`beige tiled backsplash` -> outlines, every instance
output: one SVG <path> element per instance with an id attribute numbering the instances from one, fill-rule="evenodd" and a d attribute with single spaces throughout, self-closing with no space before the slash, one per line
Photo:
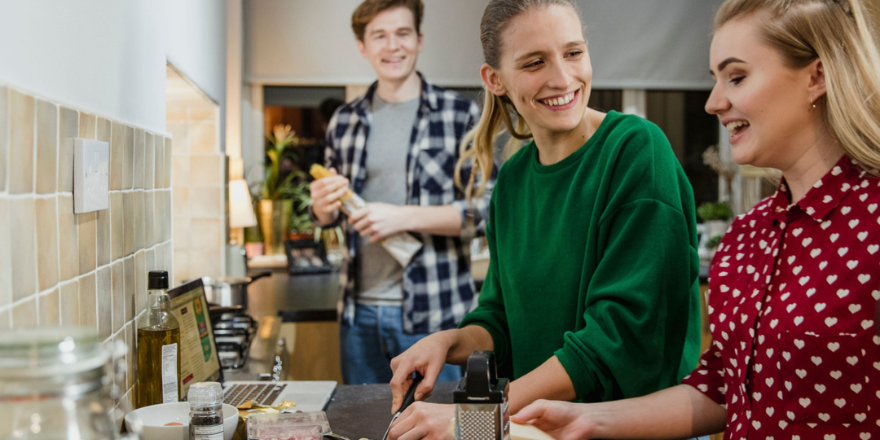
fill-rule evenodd
<path id="1" fill-rule="evenodd" d="M 37 253 L 38 291 L 44 291 L 57 285 L 59 281 L 59 266 L 58 237 L 57 233 L 58 227 L 58 219 L 56 207 L 56 197 L 40 198 L 36 200 L 36 219 Z"/>
<path id="2" fill-rule="evenodd" d="M 125 309 L 126 292 L 124 290 L 124 261 L 118 260 L 113 263 L 111 267 L 111 280 L 112 326 L 111 331 L 115 333 L 121 329 L 125 323 L 126 314 Z"/>
<path id="3" fill-rule="evenodd" d="M 219 112 L 217 106 L 211 102 L 179 101 L 169 100 L 165 126 L 172 136 L 165 153 L 173 157 L 173 163 L 165 159 L 174 181 L 172 194 L 168 195 L 173 207 L 173 217 L 167 217 L 173 228 L 175 282 L 198 276 L 223 276 L 223 270 L 223 250 L 225 239 L 225 157 L 220 151 L 218 139 Z"/>
<path id="4" fill-rule="evenodd" d="M 189 148 L 191 154 L 209 154 L 215 151 L 216 138 L 215 134 L 216 130 L 215 124 L 199 123 L 194 122 L 189 124 L 189 138 L 190 144 Z"/>
<path id="5" fill-rule="evenodd" d="M 189 187 L 190 218 L 219 218 L 222 214 L 222 206 L 219 205 L 223 199 L 222 189 L 219 187 Z"/>
<path id="6" fill-rule="evenodd" d="M 103 142 L 110 142 L 112 135 L 111 130 L 112 126 L 112 122 L 106 119 L 98 117 L 97 120 L 97 132 L 96 139 Z"/>
<path id="7" fill-rule="evenodd" d="M 123 185 L 122 190 L 133 189 L 134 168 L 135 158 L 134 148 L 135 132 L 133 127 L 126 126 L 124 135 L 123 162 L 122 178 Z"/>
<path id="8" fill-rule="evenodd" d="M 80 112 L 79 121 L 79 137 L 87 139 L 96 139 L 96 116 L 91 114 Z"/>
<path id="9" fill-rule="evenodd" d="M 5 88 L 0 87 L 0 102 L 5 104 L 0 106 L 0 192 L 6 191 L 7 170 L 8 134 L 8 106 L 4 103 L 7 103 L 7 92 Z M 0 327 L 2 327 L 2 321 L 0 321 Z"/>
<path id="10" fill-rule="evenodd" d="M 39 307 L 37 312 L 40 326 L 56 326 L 60 324 L 60 315 L 59 292 L 59 288 L 55 288 L 38 298 L 38 303 Z"/>
<path id="11" fill-rule="evenodd" d="M 10 230 L 9 216 L 7 215 L 0 215 L 0 310 L 6 309 L 12 302 L 12 296 L 11 281 L 12 271 L 11 252 L 3 250 L 10 249 L 11 238 L 11 234 L 1 232 Z M 9 213 L 9 203 L 6 198 L 0 197 L 0 213 Z M 0 328 L 8 328 L 8 319 L 3 320 L 4 315 L 8 315 L 8 311 L 0 314 Z M 3 326 L 3 322 L 7 323 L 6 327 Z"/>
<path id="12" fill-rule="evenodd" d="M 12 308 L 13 325 L 15 326 L 30 327 L 38 326 L 37 303 L 37 297 L 33 297 L 21 302 L 20 302 Z"/>
<path id="13" fill-rule="evenodd" d="M 79 264 L 77 222 L 76 216 L 73 211 L 73 199 L 71 194 L 65 193 L 60 193 L 57 197 L 57 202 L 59 249 L 59 262 L 64 262 L 60 265 L 60 278 L 61 282 L 70 280 L 80 275 Z"/>
<path id="14" fill-rule="evenodd" d="M 103 266 L 97 270 L 96 284 L 97 321 L 98 329 L 101 339 L 109 338 L 113 333 L 112 329 L 113 325 L 112 313 L 113 309 L 112 298 L 112 266 Z"/>
<path id="15" fill-rule="evenodd" d="M 8 171 L 8 187 L 7 191 L 11 194 L 24 194 L 33 192 L 34 184 L 34 127 L 35 121 L 34 98 L 8 88 L 7 106 L 8 116 Z"/>
<path id="16" fill-rule="evenodd" d="M 143 129 L 134 128 L 134 147 L 133 176 L 133 189 L 144 189 L 144 173 L 145 161 L 144 156 L 145 146 L 145 133 Z"/>
<path id="17" fill-rule="evenodd" d="M 78 244 L 79 274 L 83 275 L 96 270 L 97 252 L 97 248 L 96 244 L 97 240 L 97 223 L 95 211 L 83 214 L 75 215 L 77 224 Z"/>
<path id="18" fill-rule="evenodd" d="M 197 187 L 216 187 L 222 184 L 223 177 L 222 172 L 222 168 L 223 164 L 221 156 L 217 154 L 211 155 L 190 155 L 190 185 Z"/>
<path id="19" fill-rule="evenodd" d="M 35 198 L 18 198 L 9 200 L 7 215 L 10 215 L 10 227 L 6 232 L 11 235 L 11 246 L 5 250 L 9 252 L 14 252 L 12 256 L 12 298 L 14 302 L 18 302 L 37 293 L 37 261 L 36 257 L 37 249 L 35 221 Z"/>
<path id="20" fill-rule="evenodd" d="M 59 291 L 60 323 L 64 326 L 79 326 L 78 285 L 76 282 L 69 282 L 60 286 Z"/>
<path id="21" fill-rule="evenodd" d="M 148 270 L 168 270 L 175 284 L 194 276 L 223 276 L 223 248 L 225 240 L 225 161 L 218 142 L 219 112 L 216 107 L 168 108 L 167 129 L 170 134 L 156 133 L 35 97 L 11 87 L 0 85 L 0 329 L 36 326 L 83 326 L 92 328 L 105 340 L 124 340 L 127 344 L 126 399 L 130 399 L 135 377 L 135 338 L 137 317 L 145 309 Z M 73 136 L 110 142 L 110 204 L 107 210 L 83 214 L 73 213 Z"/>
<path id="22" fill-rule="evenodd" d="M 145 133 L 144 154 L 144 189 L 153 189 L 154 185 L 155 169 L 154 171 L 155 155 L 155 136 L 150 133 Z"/>
<path id="23" fill-rule="evenodd" d="M 93 328 L 103 338 L 124 340 L 129 343 L 128 370 L 125 379 L 129 390 L 134 382 L 134 335 L 136 316 L 145 308 L 148 270 L 161 269 L 173 274 L 172 209 L 173 142 L 165 133 L 156 133 L 37 98 L 7 86 L 0 86 L 0 329 L 34 326 L 79 325 Z M 72 137 L 82 137 L 110 142 L 110 209 L 84 214 L 73 213 L 73 154 Z"/>
<path id="24" fill-rule="evenodd" d="M 74 165 L 73 152 L 73 148 L 59 148 L 58 155 L 58 192 L 72 193 L 73 185 L 73 171 Z M 63 140 L 73 138 L 79 136 L 79 112 L 65 107 L 60 107 L 59 125 L 58 139 Z"/>
<path id="25" fill-rule="evenodd" d="M 35 179 L 37 194 L 53 194 L 57 192 L 57 175 L 56 170 L 58 143 L 57 136 L 58 114 L 58 106 L 39 99 L 36 103 L 36 122 L 37 126 L 36 137 L 36 175 L 41 177 Z"/>

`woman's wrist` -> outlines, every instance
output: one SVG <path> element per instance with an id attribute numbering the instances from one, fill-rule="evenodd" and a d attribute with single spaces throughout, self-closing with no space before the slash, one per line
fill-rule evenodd
<path id="1" fill-rule="evenodd" d="M 449 362 L 453 354 L 456 349 L 460 344 L 458 335 L 459 336 L 461 329 L 451 329 L 449 330 L 445 330 L 437 333 L 437 335 L 440 339 L 440 344 L 446 348 L 446 352 L 447 362 Z"/>
<path id="2" fill-rule="evenodd" d="M 491 336 L 487 330 L 481 326 L 477 325 L 469 325 L 458 329 L 447 330 L 445 335 L 448 339 L 447 363 L 461 365 L 465 365 L 468 359 L 473 352 L 479 350 L 485 350 L 492 351 L 495 347 Z"/>
<path id="3" fill-rule="evenodd" d="M 579 425 L 584 427 L 585 433 L 590 438 L 608 438 L 613 435 L 613 429 L 609 431 L 608 427 L 613 427 L 613 409 L 602 403 L 596 404 L 585 404 L 582 411 L 577 415 Z"/>

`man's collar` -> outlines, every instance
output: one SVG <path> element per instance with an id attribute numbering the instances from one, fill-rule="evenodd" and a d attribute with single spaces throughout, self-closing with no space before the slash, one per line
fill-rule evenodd
<path id="1" fill-rule="evenodd" d="M 439 108 L 437 92 L 433 86 L 427 82 L 422 74 L 417 71 L 416 73 L 419 77 L 421 84 L 420 107 L 427 106 L 427 110 L 431 111 L 435 111 Z M 367 91 L 361 99 L 355 106 L 359 110 L 366 113 L 369 109 L 378 86 L 378 79 L 369 87 Z"/>

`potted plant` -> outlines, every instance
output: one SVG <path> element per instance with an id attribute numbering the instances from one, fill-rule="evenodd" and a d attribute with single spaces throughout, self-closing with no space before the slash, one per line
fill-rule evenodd
<path id="1" fill-rule="evenodd" d="M 290 240 L 297 240 L 314 237 L 313 224 L 308 212 L 308 207 L 311 201 L 309 190 L 309 183 L 304 179 L 293 187 L 292 196 L 293 206 L 290 219 Z"/>
<path id="2" fill-rule="evenodd" d="M 709 202 L 701 204 L 697 209 L 697 216 L 702 219 L 710 236 L 715 235 L 723 235 L 727 228 L 730 220 L 733 218 L 733 212 L 727 201 L 720 201 L 716 202 Z"/>
<path id="3" fill-rule="evenodd" d="M 255 226 L 247 227 L 244 230 L 244 234 L 246 254 L 248 258 L 252 258 L 258 255 L 263 255 L 263 250 L 264 246 L 262 234 L 261 234 L 259 225 Z"/>
<path id="4" fill-rule="evenodd" d="M 264 248 L 264 255 L 284 254 L 284 242 L 289 226 L 295 198 L 303 192 L 302 182 L 306 176 L 303 172 L 295 169 L 296 154 L 284 150 L 298 145 L 298 139 L 289 125 L 278 125 L 274 126 L 273 132 L 267 135 L 268 145 L 266 155 L 268 159 L 259 207 L 260 217 L 260 224 L 263 236 Z"/>
<path id="5" fill-rule="evenodd" d="M 725 201 L 719 201 L 717 202 L 709 202 L 701 204 L 696 211 L 698 217 L 703 220 L 701 237 L 698 252 L 704 260 L 711 260 L 714 251 L 729 226 L 729 222 L 733 217 L 733 212 L 729 204 Z"/>

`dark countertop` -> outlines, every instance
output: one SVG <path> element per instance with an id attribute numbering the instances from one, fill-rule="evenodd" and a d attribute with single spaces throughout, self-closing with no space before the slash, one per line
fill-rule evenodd
<path id="1" fill-rule="evenodd" d="M 362 438 L 381 440 L 392 418 L 390 411 L 392 398 L 389 384 L 372 384 L 370 385 L 344 385 L 338 386 L 326 410 L 331 429 L 335 433 L 347 437 L 351 440 L 358 440 Z M 452 393 L 458 382 L 440 382 L 435 385 L 434 393 L 426 400 L 433 403 L 452 403 Z"/>

